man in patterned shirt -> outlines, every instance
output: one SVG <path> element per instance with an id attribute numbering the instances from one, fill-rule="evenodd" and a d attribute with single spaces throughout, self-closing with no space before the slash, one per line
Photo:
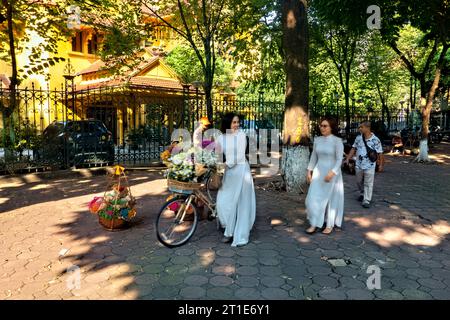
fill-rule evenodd
<path id="1" fill-rule="evenodd" d="M 345 161 L 348 165 L 349 160 L 356 154 L 356 163 L 355 167 L 358 189 L 360 193 L 358 200 L 361 201 L 364 208 L 369 208 L 372 200 L 373 187 L 376 165 L 376 160 L 374 163 L 369 159 L 367 150 L 363 138 L 363 134 L 364 136 L 368 147 L 376 151 L 380 160 L 379 171 L 383 171 L 383 150 L 382 145 L 378 137 L 375 136 L 371 131 L 371 125 L 369 121 L 361 123 L 359 130 L 362 135 L 357 136 L 351 150 L 347 156 Z"/>

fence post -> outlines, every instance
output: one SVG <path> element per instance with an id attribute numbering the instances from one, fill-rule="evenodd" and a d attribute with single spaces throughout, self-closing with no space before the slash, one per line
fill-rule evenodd
<path id="1" fill-rule="evenodd" d="M 264 91 L 260 90 L 262 91 L 259 91 L 258 102 L 258 106 L 257 119 L 254 120 L 256 125 L 256 120 L 262 118 L 262 112 L 264 101 Z"/>
<path id="2" fill-rule="evenodd" d="M 186 129 L 188 129 L 189 124 L 190 122 L 189 113 L 190 115 L 189 108 L 189 89 L 190 85 L 188 84 L 184 84 L 183 87 L 183 101 L 182 120 L 182 127 Z"/>
<path id="3" fill-rule="evenodd" d="M 65 118 L 63 115 L 63 121 L 68 121 L 68 116 L 69 92 L 68 92 L 70 87 L 71 93 L 71 99 L 73 99 L 74 89 L 74 85 L 75 71 L 73 67 L 70 62 L 70 59 L 69 58 L 67 64 L 66 64 L 63 72 L 63 76 L 65 80 L 65 104 L 64 108 L 65 112 Z M 68 138 L 64 137 L 64 161 L 66 166 L 70 165 L 68 148 L 67 143 L 67 139 Z M 73 114 L 76 111 L 74 110 L 73 110 Z M 73 115 L 74 118 L 74 114 Z"/>

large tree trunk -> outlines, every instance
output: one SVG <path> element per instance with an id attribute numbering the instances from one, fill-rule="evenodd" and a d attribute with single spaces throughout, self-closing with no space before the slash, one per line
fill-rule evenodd
<path id="1" fill-rule="evenodd" d="M 430 117 L 432 106 L 436 91 L 438 87 L 446 53 L 450 45 L 444 44 L 444 45 L 436 65 L 435 75 L 432 86 L 429 90 L 427 96 L 422 88 L 423 84 L 421 84 L 421 101 L 422 123 L 421 137 L 420 148 L 419 154 L 414 161 L 423 162 L 429 162 L 430 160 L 428 156 L 428 143 L 429 127 Z"/>
<path id="2" fill-rule="evenodd" d="M 306 172 L 309 156 L 309 145 L 310 139 L 308 109 L 308 88 L 309 84 L 308 71 L 308 41 L 307 0 L 282 0 L 282 7 L 283 46 L 285 57 L 286 85 L 284 121 L 283 143 L 281 171 L 288 192 L 292 192 L 299 193 L 304 191 L 306 183 Z"/>

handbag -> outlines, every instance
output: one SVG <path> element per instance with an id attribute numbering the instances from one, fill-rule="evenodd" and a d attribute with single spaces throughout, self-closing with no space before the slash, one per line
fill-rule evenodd
<path id="1" fill-rule="evenodd" d="M 223 175 L 217 172 L 214 172 L 211 176 L 209 183 L 209 185 L 208 185 L 210 190 L 219 190 L 222 185 L 222 183 Z"/>
<path id="2" fill-rule="evenodd" d="M 368 157 L 371 162 L 376 162 L 378 158 L 378 153 L 373 149 L 368 146 L 366 141 L 364 135 L 362 134 L 363 141 L 365 145 Z"/>

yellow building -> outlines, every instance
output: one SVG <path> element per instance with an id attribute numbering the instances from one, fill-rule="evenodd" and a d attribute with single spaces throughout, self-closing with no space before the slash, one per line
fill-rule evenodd
<path id="1" fill-rule="evenodd" d="M 69 59 L 76 72 L 78 72 L 87 68 L 99 59 L 98 52 L 100 46 L 103 40 L 102 34 L 94 31 L 92 27 L 81 25 L 73 29 L 73 36 L 64 41 L 59 41 L 56 56 L 66 59 L 64 61 L 56 64 L 45 69 L 37 74 L 29 75 L 25 81 L 21 83 L 20 88 L 31 88 L 33 83 L 36 87 L 53 89 L 61 87 L 64 83 L 64 79 L 63 74 L 65 65 Z M 152 39 L 141 43 L 141 48 L 149 48 L 167 52 L 181 42 L 174 31 L 167 27 L 158 25 L 156 18 L 149 16 L 148 12 L 144 22 L 155 25 L 152 29 L 153 34 Z M 31 49 L 45 43 L 44 39 L 34 32 L 27 29 L 24 30 L 30 40 L 22 46 L 26 49 L 20 52 L 16 52 L 18 68 L 19 70 L 30 64 Z M 10 64 L 4 61 L 0 60 L 0 75 L 7 76 L 11 75 L 11 68 Z M 50 57 L 50 53 L 44 52 L 40 55 L 40 59 L 45 59 Z"/>
<path id="2" fill-rule="evenodd" d="M 96 33 L 91 27 L 81 26 L 73 30 L 73 36 L 58 43 L 57 56 L 66 60 L 47 68 L 40 73 L 29 76 L 20 86 L 20 122 L 35 127 L 40 133 L 54 120 L 77 120 L 93 118 L 103 121 L 112 133 L 117 146 L 129 142 L 131 134 L 144 126 L 151 128 L 150 136 L 160 134 L 164 129 L 169 132 L 185 123 L 187 116 L 184 111 L 186 92 L 192 94 L 200 92 L 193 86 L 184 84 L 173 70 L 164 63 L 163 56 L 181 42 L 174 30 L 158 24 L 156 18 L 144 10 L 145 23 L 154 25 L 152 39 L 141 43 L 140 63 L 134 68 L 120 75 L 111 75 L 105 69 L 105 64 L 97 54 L 103 40 L 102 34 Z M 0 61 L 0 88 L 7 88 L 11 69 L 7 63 Z M 31 48 L 18 53 L 18 70 L 30 63 Z M 235 100 L 235 94 L 218 88 L 218 98 L 227 103 Z M 30 42 L 26 47 L 32 48 L 44 42 L 37 34 L 30 34 Z M 204 104 L 196 102 L 194 108 L 197 117 L 205 114 Z M 40 58 L 49 58 L 49 53 L 44 52 Z M 65 77 L 70 72 L 74 77 Z M 0 114 L 0 129 L 2 123 Z"/>
<path id="3" fill-rule="evenodd" d="M 119 76 L 111 75 L 104 69 L 105 65 L 97 54 L 102 41 L 102 35 L 94 32 L 92 28 L 82 26 L 73 31 L 73 37 L 58 43 L 57 56 L 66 60 L 47 68 L 39 74 L 30 75 L 19 87 L 21 121 L 31 125 L 41 132 L 50 123 L 55 120 L 77 120 L 91 118 L 96 118 L 103 121 L 116 139 L 116 143 L 123 144 L 126 139 L 126 133 L 143 125 L 149 120 L 149 105 L 166 105 L 165 110 L 152 111 L 159 121 L 158 126 L 165 125 L 171 130 L 180 122 L 174 120 L 183 105 L 183 84 L 175 72 L 165 64 L 161 56 L 180 42 L 173 31 L 166 27 L 154 27 L 154 41 L 142 43 L 141 62 L 133 69 Z M 0 88 L 8 89 L 11 68 L 8 63 L 0 60 Z M 18 53 L 17 60 L 19 70 L 30 63 L 31 48 Z M 41 44 L 44 40 L 35 34 L 30 34 L 30 41 L 26 47 L 32 48 Z M 74 76 L 73 82 L 63 77 L 71 71 Z M 44 52 L 40 58 L 48 58 L 49 54 Z M 152 23 L 153 19 L 149 17 L 147 23 Z M 69 64 L 71 70 L 66 70 Z"/>

